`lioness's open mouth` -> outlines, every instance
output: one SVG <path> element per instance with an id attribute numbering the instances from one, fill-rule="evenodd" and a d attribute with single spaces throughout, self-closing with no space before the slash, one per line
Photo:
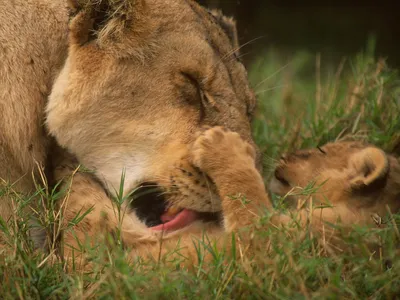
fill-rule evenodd
<path id="1" fill-rule="evenodd" d="M 148 182 L 142 184 L 136 189 L 132 195 L 132 207 L 139 219 L 145 223 L 150 229 L 158 231 L 174 231 L 188 226 L 194 222 L 200 220 L 204 222 L 219 222 L 221 217 L 219 212 L 214 213 L 210 212 L 200 212 L 186 208 L 175 207 L 169 204 L 166 199 L 164 191 L 157 183 Z"/>

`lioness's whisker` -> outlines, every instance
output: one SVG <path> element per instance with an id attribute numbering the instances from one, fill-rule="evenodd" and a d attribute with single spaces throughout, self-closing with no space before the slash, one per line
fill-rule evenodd
<path id="1" fill-rule="evenodd" d="M 269 91 L 275 90 L 281 88 L 287 87 L 287 86 L 285 83 L 284 85 L 280 85 L 276 86 L 266 89 L 259 91 L 256 92 L 255 95 L 259 95 Z"/>
<path id="2" fill-rule="evenodd" d="M 288 62 L 288 63 L 284 65 L 276 71 L 268 76 L 264 79 L 257 83 L 254 88 L 256 89 L 258 87 L 267 81 L 271 78 L 275 77 L 278 74 L 282 71 L 287 67 L 289 66 L 291 62 Z"/>
<path id="3" fill-rule="evenodd" d="M 264 35 L 262 36 L 261 36 L 254 38 L 243 44 L 238 47 L 235 48 L 222 57 L 221 60 L 223 60 L 229 57 L 235 53 L 236 52 L 240 50 L 244 47 L 250 44 L 255 42 L 256 41 L 265 37 L 267 37 Z"/>
<path id="4" fill-rule="evenodd" d="M 255 38 L 235 48 L 220 58 L 214 63 L 210 69 L 211 70 L 207 73 L 202 81 L 203 84 L 207 82 L 210 76 L 215 70 L 215 66 L 216 66 L 223 61 L 228 58 L 241 49 L 246 46 L 260 39 L 266 37 L 264 36 L 260 36 Z"/>

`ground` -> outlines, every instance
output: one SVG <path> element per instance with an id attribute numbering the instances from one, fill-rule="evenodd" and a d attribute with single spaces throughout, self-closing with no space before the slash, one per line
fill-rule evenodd
<path id="1" fill-rule="evenodd" d="M 93 260 L 93 270 L 89 273 L 75 271 L 66 272 L 62 260 L 51 264 L 52 257 L 34 251 L 26 238 L 27 223 L 23 220 L 7 227 L 0 221 L 0 229 L 9 236 L 8 254 L 0 256 L 0 276 L 3 280 L 0 286 L 0 294 L 4 299 L 73 298 L 151 298 L 173 299 L 202 298 L 260 298 L 264 299 L 313 298 L 392 299 L 400 293 L 400 262 L 398 253 L 400 216 L 395 215 L 393 221 L 384 229 L 367 230 L 359 227 L 346 241 L 353 246 L 352 250 L 333 254 L 318 246 L 311 235 L 299 241 L 294 234 L 273 228 L 257 232 L 260 241 L 265 241 L 265 250 L 250 261 L 245 259 L 233 261 L 225 259 L 224 251 L 208 248 L 203 250 L 199 241 L 199 264 L 193 271 L 180 268 L 178 262 L 167 267 L 162 263 L 167 257 L 151 262 L 129 261 L 121 248 L 117 245 L 112 253 L 106 251 L 103 245 L 87 249 Z M 303 147 L 313 147 L 338 139 L 359 139 L 369 141 L 389 152 L 400 155 L 400 76 L 386 65 L 383 59 L 374 57 L 372 42 L 367 49 L 355 57 L 345 58 L 339 66 L 329 65 L 319 54 L 298 53 L 288 59 L 281 57 L 273 50 L 264 54 L 250 66 L 250 78 L 259 100 L 258 112 L 253 123 L 255 138 L 264 155 L 264 177 L 267 184 L 280 153 Z M 53 207 L 59 195 L 40 188 L 38 192 L 47 208 L 40 221 L 50 227 L 56 224 L 57 217 L 54 213 Z M 383 246 L 373 253 L 365 247 L 365 241 L 372 235 L 377 238 Z M 202 263 L 202 251 L 213 251 L 214 259 L 211 264 Z M 275 197 L 273 201 L 284 209 L 284 201 Z M 312 193 L 314 189 L 305 189 L 303 193 Z M 21 204 L 30 199 L 22 198 Z M 19 233 L 12 237 L 17 228 Z"/>

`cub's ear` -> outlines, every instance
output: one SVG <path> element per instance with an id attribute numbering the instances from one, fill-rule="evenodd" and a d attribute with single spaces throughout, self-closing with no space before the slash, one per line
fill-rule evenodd
<path id="1" fill-rule="evenodd" d="M 125 51 L 145 38 L 146 33 L 151 32 L 151 27 L 152 23 L 148 21 L 148 9 L 146 4 L 146 0 L 67 0 L 67 4 L 70 10 L 72 18 L 70 22 L 70 42 L 72 45 L 81 46 L 91 41 L 95 41 L 97 46 L 102 49 L 111 50 L 112 52 Z"/>
<path id="2" fill-rule="evenodd" d="M 368 147 L 355 154 L 350 158 L 349 165 L 351 171 L 354 176 L 350 180 L 350 184 L 352 189 L 356 191 L 362 191 L 363 189 L 374 188 L 374 187 L 378 188 L 385 183 L 390 167 L 388 158 L 386 154 L 381 150 L 377 148 L 372 147 Z"/>
<path id="3" fill-rule="evenodd" d="M 210 10 L 211 15 L 213 16 L 224 31 L 226 33 L 230 40 L 234 49 L 236 49 L 237 54 L 238 54 L 239 48 L 239 44 L 237 31 L 236 22 L 233 18 L 227 17 L 219 10 Z"/>

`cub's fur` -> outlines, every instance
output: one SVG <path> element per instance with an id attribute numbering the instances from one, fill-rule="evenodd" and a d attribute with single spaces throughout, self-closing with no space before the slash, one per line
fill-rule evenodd
<path id="1" fill-rule="evenodd" d="M 99 228 L 115 228 L 114 211 L 108 196 L 115 196 L 124 171 L 124 198 L 143 183 L 155 183 L 164 190 L 168 204 L 201 212 L 218 212 L 222 210 L 221 193 L 204 173 L 191 161 L 191 147 L 204 126 L 222 126 L 237 133 L 254 148 L 250 127 L 250 120 L 255 104 L 255 97 L 248 83 L 246 70 L 238 58 L 237 36 L 234 22 L 217 12 L 210 12 L 190 0 L 3 0 L 0 12 L 0 91 L 0 176 L 3 186 L 11 185 L 16 194 L 33 192 L 35 188 L 33 177 L 39 179 L 38 166 L 45 167 L 48 182 L 57 182 L 65 166 L 70 164 L 70 156 L 93 173 L 97 180 L 90 182 L 78 174 L 75 178 L 65 215 L 67 219 L 83 209 L 94 206 L 94 212 L 82 224 L 82 234 L 95 235 Z M 128 232 L 124 242 L 135 244 L 148 229 L 133 215 L 125 217 L 122 226 Z M 9 221 L 15 214 L 11 196 L 2 194 L 0 201 L 0 217 Z M 92 186 L 102 188 L 101 196 L 93 196 Z M 54 179 L 51 174 L 58 165 Z M 257 165 L 261 162 L 257 153 Z"/>
<path id="2" fill-rule="evenodd" d="M 281 158 L 269 187 L 272 192 L 283 196 L 287 195 L 286 199 L 287 203 L 298 204 L 308 208 L 312 205 L 318 207 L 311 210 L 301 209 L 300 214 L 301 221 L 305 221 L 310 218 L 315 227 L 322 227 L 326 222 L 333 223 L 340 221 L 343 225 L 374 225 L 383 221 L 387 214 L 400 212 L 400 165 L 398 160 L 375 146 L 364 144 L 360 142 L 337 142 L 328 144 L 315 149 L 301 150 L 288 154 L 284 154 Z M 306 187 L 312 184 L 316 191 L 309 196 L 302 196 L 299 190 Z M 325 225 L 325 229 L 330 227 Z"/>

